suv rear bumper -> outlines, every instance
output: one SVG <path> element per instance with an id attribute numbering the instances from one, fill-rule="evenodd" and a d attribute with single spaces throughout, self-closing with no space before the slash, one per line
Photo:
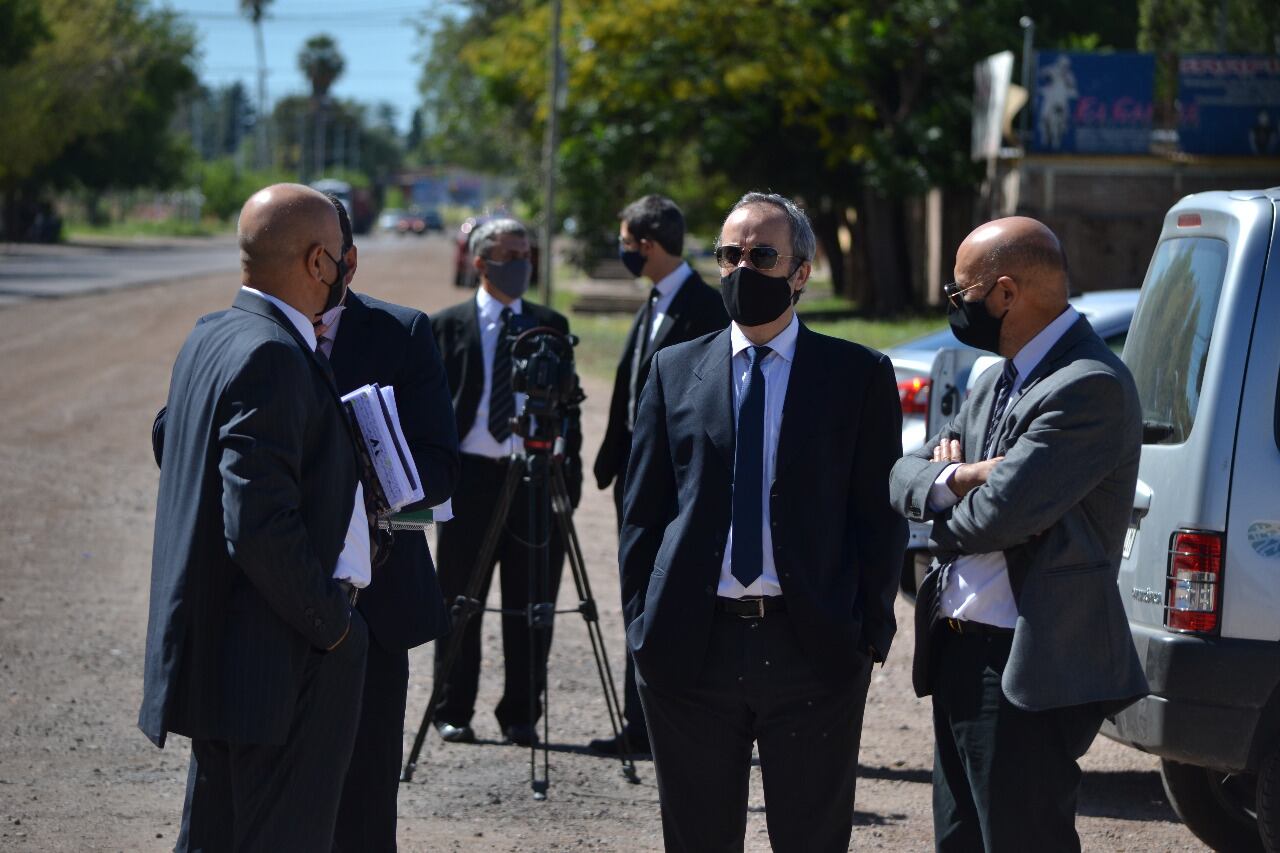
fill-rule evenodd
<path id="1" fill-rule="evenodd" d="M 1104 724 L 1102 733 L 1115 740 L 1170 760 L 1232 772 L 1256 769 L 1259 753 L 1273 742 L 1280 728 L 1280 710 L 1272 700 L 1280 681 L 1280 642 L 1196 637 L 1130 623 L 1134 641 L 1152 692 Z"/>

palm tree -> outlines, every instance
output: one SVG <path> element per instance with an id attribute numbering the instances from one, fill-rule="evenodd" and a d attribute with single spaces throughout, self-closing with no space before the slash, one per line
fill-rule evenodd
<path id="1" fill-rule="evenodd" d="M 258 70 L 258 111 L 256 120 L 257 152 L 256 160 L 259 168 L 264 168 L 269 164 L 268 157 L 267 122 L 268 118 L 266 84 L 267 71 L 265 53 L 265 46 L 261 22 L 267 8 L 274 0 L 239 0 L 240 13 L 250 20 L 255 30 L 255 34 Z"/>
<path id="2" fill-rule="evenodd" d="M 313 106 L 316 114 L 315 129 L 315 166 L 317 173 L 323 173 L 325 166 L 325 110 L 328 100 L 328 93 L 332 85 L 343 72 L 346 64 L 335 42 L 329 35 L 321 34 L 308 38 L 299 54 L 298 66 L 311 82 Z"/>

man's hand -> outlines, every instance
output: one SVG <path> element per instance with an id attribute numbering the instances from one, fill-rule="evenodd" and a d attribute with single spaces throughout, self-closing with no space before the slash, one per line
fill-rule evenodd
<path id="1" fill-rule="evenodd" d="M 933 451 L 933 462 L 960 463 L 948 482 L 948 486 L 957 496 L 962 497 L 987 482 L 991 472 L 1004 457 L 997 457 L 977 463 L 964 463 L 961 442 L 956 439 L 943 439 Z"/>

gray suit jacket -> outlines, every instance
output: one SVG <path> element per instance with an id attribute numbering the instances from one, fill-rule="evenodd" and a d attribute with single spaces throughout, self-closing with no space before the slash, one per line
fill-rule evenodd
<path id="1" fill-rule="evenodd" d="M 980 461 L 999 370 L 988 370 L 953 420 L 918 451 L 903 457 L 892 469 L 890 491 L 894 507 L 910 519 L 933 522 L 931 542 L 940 562 L 959 555 L 1003 551 L 1019 615 L 1001 687 L 1011 704 L 1033 711 L 1098 702 L 1111 713 L 1148 692 L 1136 653 L 1116 583 L 1123 540 L 1131 512 L 1141 446 L 1141 408 L 1130 372 L 1081 317 L 1028 376 L 999 423 L 995 455 L 1005 456 L 985 485 L 972 491 L 950 510 L 935 514 L 928 510 L 928 492 L 946 464 L 929 461 L 941 437 L 960 438 L 966 462 Z M 921 696 L 929 693 L 930 630 L 917 630 L 916 690 Z M 926 594 L 920 595 L 917 607 L 929 607 Z"/>

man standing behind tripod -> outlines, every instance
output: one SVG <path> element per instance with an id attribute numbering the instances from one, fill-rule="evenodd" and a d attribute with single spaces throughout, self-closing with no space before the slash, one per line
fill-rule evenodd
<path id="1" fill-rule="evenodd" d="M 471 259 L 480 277 L 476 297 L 435 314 L 431 323 L 442 352 L 460 439 L 461 465 L 459 483 L 453 497 L 454 519 L 438 526 L 439 578 L 446 600 L 451 602 L 466 589 L 506 476 L 512 453 L 521 449 L 521 438 L 512 433 L 510 420 L 521 412 L 524 396 L 514 394 L 508 329 L 546 326 L 568 335 L 568 321 L 558 312 L 523 300 L 532 272 L 530 240 L 524 226 L 512 218 L 498 218 L 482 224 L 471 234 Z M 522 484 L 516 491 L 496 546 L 494 562 L 501 564 L 501 607 L 521 614 L 503 615 L 504 691 L 495 713 L 505 740 L 526 746 L 534 742 L 552 629 L 539 632 L 538 650 L 530 649 L 528 624 L 523 612 L 528 604 L 529 572 L 528 490 Z M 435 726 L 444 740 L 461 744 L 476 740 L 471 724 L 479 679 L 481 618 L 479 613 L 467 622 L 458 656 L 448 674 L 443 672 L 438 658 L 434 675 L 442 696 L 435 712 Z M 575 508 L 581 491 L 580 436 L 575 428 L 566 433 L 565 479 Z M 554 525 L 547 543 L 548 602 L 556 599 L 565 553 L 563 540 Z M 494 564 L 482 568 L 486 577 L 479 599 L 486 599 Z M 536 664 L 537 688 L 531 697 L 530 667 Z"/>
<path id="2" fill-rule="evenodd" d="M 706 284 L 682 257 L 686 223 L 681 211 L 671 199 L 650 194 L 631 203 L 620 212 L 619 255 L 630 274 L 647 277 L 653 284 L 648 300 L 639 309 L 625 343 L 616 374 L 605 435 L 593 467 L 598 486 L 605 490 L 612 481 L 619 531 L 622 526 L 622 506 L 636 410 L 655 353 L 662 348 L 726 328 L 730 321 L 718 292 Z M 628 747 L 638 754 L 649 753 L 648 733 L 635 681 L 634 662 L 626 655 L 624 712 Z M 596 752 L 616 754 L 625 748 L 620 737 L 591 740 L 589 748 Z M 636 614 L 623 614 L 628 622 Z"/>

